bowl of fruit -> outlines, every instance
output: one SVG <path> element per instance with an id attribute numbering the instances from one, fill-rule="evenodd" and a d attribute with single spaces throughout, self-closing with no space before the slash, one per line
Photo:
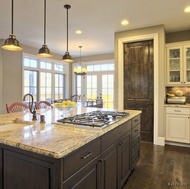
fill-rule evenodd
<path id="1" fill-rule="evenodd" d="M 68 113 L 75 108 L 76 108 L 77 104 L 75 101 L 68 100 L 66 101 L 58 102 L 54 103 L 54 107 L 58 110 L 63 112 L 63 116 L 62 114 L 63 117 L 67 117 L 71 114 Z"/>

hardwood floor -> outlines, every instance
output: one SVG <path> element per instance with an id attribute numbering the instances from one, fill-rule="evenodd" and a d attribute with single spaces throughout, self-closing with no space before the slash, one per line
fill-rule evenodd
<path id="1" fill-rule="evenodd" d="M 169 189 L 167 188 L 176 189 L 190 189 L 190 148 L 179 147 L 168 145 L 164 146 L 166 147 L 154 145 L 150 143 L 141 143 L 141 150 L 140 159 L 137 164 L 134 170 L 123 189 Z"/>

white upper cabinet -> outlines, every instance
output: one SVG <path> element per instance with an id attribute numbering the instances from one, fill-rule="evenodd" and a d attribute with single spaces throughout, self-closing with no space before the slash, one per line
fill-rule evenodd
<path id="1" fill-rule="evenodd" d="M 183 43 L 177 43 L 167 44 L 166 47 L 166 55 L 167 55 L 166 59 L 167 63 L 166 73 L 167 73 L 166 77 L 167 81 L 166 80 L 166 85 L 183 85 L 190 84 L 190 42 L 185 42 Z"/>

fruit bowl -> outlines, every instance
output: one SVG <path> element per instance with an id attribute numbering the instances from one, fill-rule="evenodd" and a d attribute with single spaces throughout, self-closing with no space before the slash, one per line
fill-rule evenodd
<path id="1" fill-rule="evenodd" d="M 63 112 L 63 115 L 60 116 L 65 117 L 66 117 L 70 116 L 69 112 L 75 108 L 76 108 L 77 104 L 75 101 L 74 101 L 66 100 L 68 101 L 64 101 L 60 103 L 54 103 L 54 107 L 58 110 Z"/>

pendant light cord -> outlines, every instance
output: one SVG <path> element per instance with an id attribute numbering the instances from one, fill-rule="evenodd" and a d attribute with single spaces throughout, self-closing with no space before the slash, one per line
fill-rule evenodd
<path id="1" fill-rule="evenodd" d="M 80 63 L 82 67 L 81 60 L 81 50 L 82 46 L 79 46 L 80 50 Z"/>
<path id="2" fill-rule="evenodd" d="M 12 13 L 11 18 L 12 16 L 11 20 L 12 18 L 11 27 L 11 34 L 13 34 L 13 4 L 14 4 L 13 0 L 12 1 L 12 12 L 11 10 Z"/>
<path id="3" fill-rule="evenodd" d="M 44 46 L 46 43 L 46 0 L 44 0 Z"/>
<path id="4" fill-rule="evenodd" d="M 67 53 L 68 51 L 68 6 L 67 8 Z"/>

